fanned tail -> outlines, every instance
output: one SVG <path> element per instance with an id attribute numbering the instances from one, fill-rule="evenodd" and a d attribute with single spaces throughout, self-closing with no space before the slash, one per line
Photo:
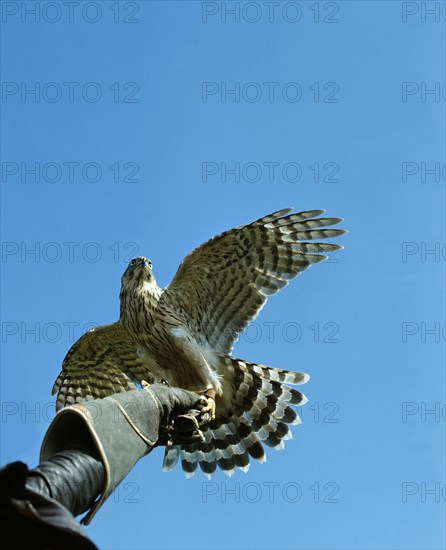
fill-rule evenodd
<path id="1" fill-rule="evenodd" d="M 280 450 L 284 448 L 284 441 L 293 438 L 289 427 L 300 423 L 300 418 L 293 406 L 303 405 L 308 401 L 303 394 L 289 385 L 303 384 L 310 378 L 306 374 L 277 369 L 221 355 L 234 381 L 233 403 L 225 407 L 231 412 L 218 416 L 222 404 L 217 399 L 217 418 L 203 429 L 204 442 L 186 445 L 175 445 L 166 449 L 163 466 L 164 471 L 172 469 L 180 459 L 186 477 L 191 477 L 199 466 L 209 479 L 218 467 L 230 477 L 237 467 L 244 472 L 248 471 L 251 458 L 261 462 L 266 460 L 264 445 Z"/>

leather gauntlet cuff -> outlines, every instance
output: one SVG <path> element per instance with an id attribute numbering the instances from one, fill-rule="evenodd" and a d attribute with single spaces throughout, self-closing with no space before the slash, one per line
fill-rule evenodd
<path id="1" fill-rule="evenodd" d="M 81 450 L 101 460 L 104 465 L 105 475 L 104 485 L 99 497 L 92 505 L 88 513 L 83 519 L 83 523 L 88 524 L 103 503 L 141 457 L 149 453 L 159 440 L 160 432 L 165 433 L 171 423 L 174 416 L 201 407 L 200 398 L 197 394 L 176 388 L 170 388 L 161 384 L 156 384 L 142 390 L 135 390 L 116 394 L 112 396 L 66 407 L 58 412 L 47 431 L 41 447 L 40 462 L 47 461 L 61 450 L 74 449 Z"/>

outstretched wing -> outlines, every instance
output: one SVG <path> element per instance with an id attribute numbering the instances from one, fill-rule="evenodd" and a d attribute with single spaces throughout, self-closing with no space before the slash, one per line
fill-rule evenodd
<path id="1" fill-rule="evenodd" d="M 56 411 L 65 406 L 90 399 L 98 399 L 120 392 L 135 389 L 142 380 L 152 383 L 153 377 L 149 369 L 138 352 L 138 347 L 127 332 L 118 322 L 94 328 L 87 332 L 73 344 L 64 359 L 62 366 L 62 370 L 54 384 L 52 391 L 53 396 L 57 391 Z"/>
<path id="2" fill-rule="evenodd" d="M 273 213 L 247 225 L 234 228 L 211 239 L 186 256 L 171 283 L 164 289 L 161 300 L 183 318 L 197 339 L 210 345 L 213 349 L 222 353 L 230 353 L 237 336 L 257 315 L 269 296 L 274 294 L 287 285 L 290 280 L 313 264 L 326 259 L 325 252 L 330 252 L 343 248 L 336 244 L 315 242 L 315 239 L 334 238 L 347 232 L 341 229 L 325 228 L 341 222 L 341 218 L 321 218 L 323 209 L 290 214 L 291 209 L 285 209 Z"/>

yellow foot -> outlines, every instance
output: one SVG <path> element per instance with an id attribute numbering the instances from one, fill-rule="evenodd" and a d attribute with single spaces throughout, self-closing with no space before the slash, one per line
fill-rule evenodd
<path id="1" fill-rule="evenodd" d="M 154 384 L 152 384 L 148 383 L 146 380 L 142 380 L 141 383 L 142 388 L 145 389 L 146 389 Z M 169 387 L 170 386 L 167 380 L 163 379 L 161 379 L 157 382 L 160 384 L 161 384 L 165 385 Z"/>
<path id="2" fill-rule="evenodd" d="M 210 397 L 207 397 L 207 404 L 202 410 L 201 408 L 200 414 L 203 415 L 207 413 L 210 415 L 210 420 L 214 420 L 216 416 L 216 405 L 214 399 Z"/>

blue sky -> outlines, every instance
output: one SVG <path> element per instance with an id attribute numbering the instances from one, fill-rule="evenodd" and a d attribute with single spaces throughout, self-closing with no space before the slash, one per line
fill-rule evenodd
<path id="1" fill-rule="evenodd" d="M 301 275 L 268 303 L 253 326 L 235 346 L 234 356 L 312 375 L 304 390 L 310 401 L 302 410 L 303 421 L 282 453 L 269 450 L 267 463 L 228 478 L 218 472 L 210 485 L 200 472 L 188 481 L 179 469 L 164 475 L 161 449 L 139 462 L 86 531 L 101 548 L 287 548 L 436 549 L 445 546 L 445 291 L 445 51 L 444 2 L 318 2 L 264 3 L 143 1 L 137 2 L 24 3 L 2 2 L 2 263 L 1 464 L 21 459 L 31 466 L 37 465 L 40 443 L 54 412 L 50 391 L 68 349 L 86 328 L 118 319 L 120 278 L 128 259 L 139 254 L 151 257 L 159 285 L 167 285 L 184 255 L 211 236 L 281 208 L 326 209 L 328 215 L 344 217 L 349 234 L 341 239 L 345 250 Z"/>

